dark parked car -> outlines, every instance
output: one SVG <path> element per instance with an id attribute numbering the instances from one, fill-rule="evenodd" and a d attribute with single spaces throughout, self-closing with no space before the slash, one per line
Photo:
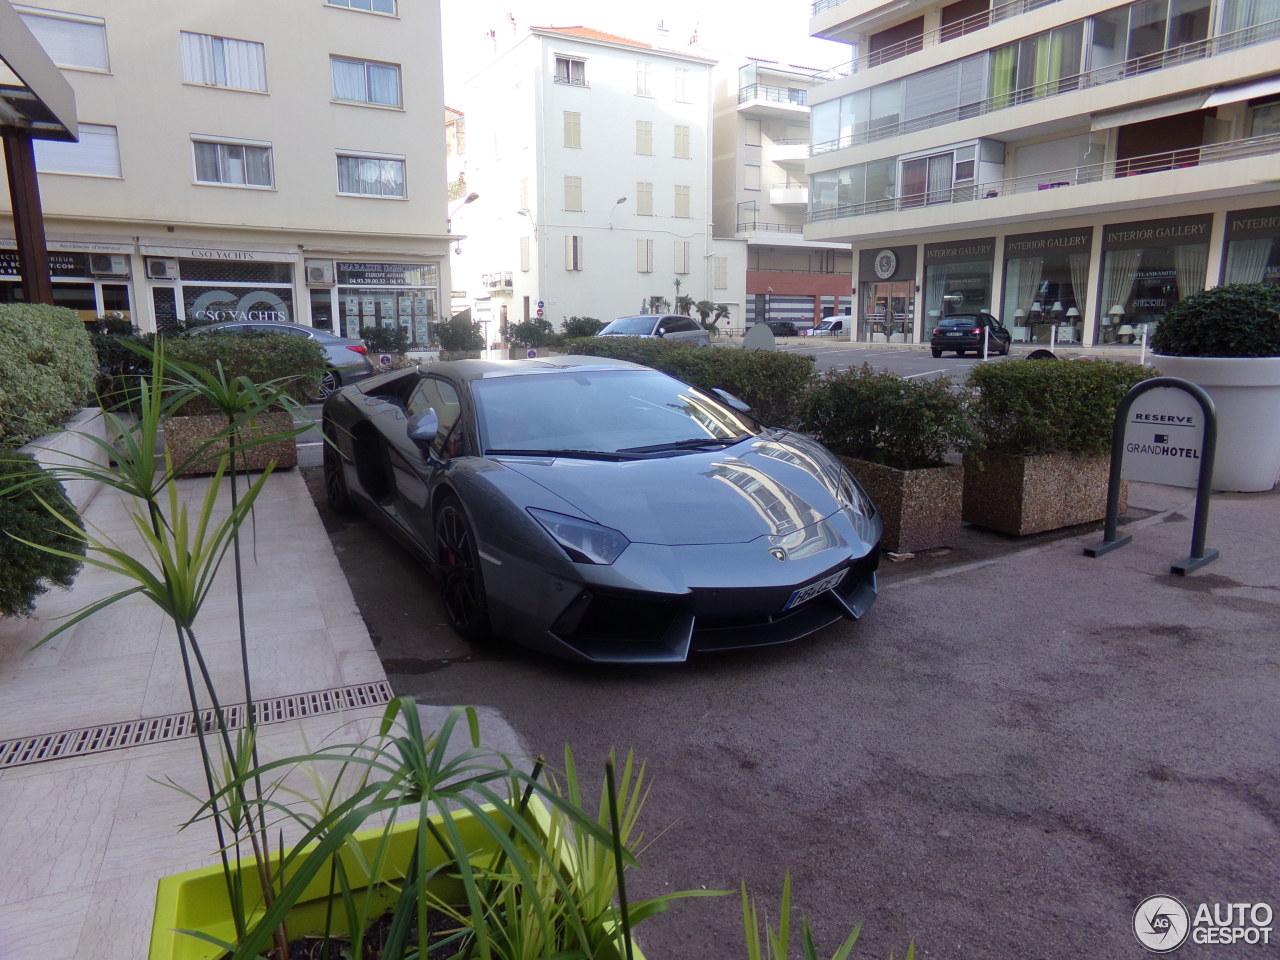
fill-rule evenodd
<path id="1" fill-rule="evenodd" d="M 652 338 L 660 338 L 707 346 L 710 342 L 710 334 L 691 318 L 683 315 L 661 314 L 647 314 L 622 317 L 613 320 L 600 330 L 595 336 L 636 336 Z"/>
<path id="2" fill-rule="evenodd" d="M 325 485 L 335 512 L 363 511 L 437 574 L 448 619 L 460 636 L 473 639 L 492 633 L 568 659 L 605 662 L 675 662 L 698 652 L 784 643 L 865 613 L 875 601 L 881 521 L 863 489 L 840 461 L 810 437 L 760 425 L 729 394 L 712 395 L 649 367 L 601 358 L 568 356 L 516 361 L 457 360 L 387 373 L 340 390 L 326 401 L 323 412 Z"/>
<path id="3" fill-rule="evenodd" d="M 939 320 L 932 332 L 930 343 L 933 357 L 940 357 L 944 351 L 954 350 L 959 357 L 969 350 L 981 354 L 984 347 L 985 331 L 989 330 L 988 353 L 1009 355 L 1012 336 L 999 319 L 986 312 L 952 314 Z"/>
<path id="4" fill-rule="evenodd" d="M 186 335 L 221 334 L 255 334 L 282 333 L 314 339 L 324 350 L 327 367 L 321 385 L 318 399 L 322 400 L 341 387 L 357 382 L 378 372 L 367 356 L 367 348 L 363 340 L 343 337 L 302 324 L 280 321 L 229 321 L 194 327 L 186 330 Z"/>
<path id="5" fill-rule="evenodd" d="M 787 321 L 767 321 L 766 325 L 773 332 L 775 336 L 799 336 L 800 332 L 795 323 Z"/>

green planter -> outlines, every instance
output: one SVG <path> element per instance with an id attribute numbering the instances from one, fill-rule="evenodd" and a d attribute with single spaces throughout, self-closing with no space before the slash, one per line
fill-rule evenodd
<path id="1" fill-rule="evenodd" d="M 221 867 L 214 865 L 164 877 L 159 881 L 148 960 L 217 960 L 225 951 L 179 930 L 198 930 L 226 941 L 234 941 L 234 927 L 226 905 L 226 888 Z M 391 908 L 399 891 L 392 884 L 404 876 L 418 826 L 417 821 L 406 821 L 393 826 L 389 843 L 390 853 L 373 894 L 380 907 Z M 323 932 L 330 908 L 328 870 L 321 870 L 287 918 L 290 939 Z M 473 864 L 482 867 L 493 864 L 497 847 L 475 816 L 458 812 L 452 816 Z M 235 866 L 243 883 L 245 904 L 260 904 L 261 888 L 252 859 L 242 860 Z M 461 884 L 444 875 L 430 881 L 432 891 L 449 902 L 463 901 Z M 388 843 L 383 829 L 372 829 L 355 835 L 367 856 Z M 536 797 L 528 804 L 531 818 L 540 835 L 547 836 L 551 821 L 547 810 Z M 362 879 L 366 890 L 370 880 L 349 849 L 340 853 L 349 877 Z M 344 913 L 339 903 L 332 908 L 331 929 L 336 934 L 346 934 Z M 428 859 L 442 855 L 433 841 L 428 848 Z M 634 960 L 645 960 L 633 941 Z M 623 960 L 621 953 L 601 960 Z M 573 869 L 566 855 L 566 871 Z"/>

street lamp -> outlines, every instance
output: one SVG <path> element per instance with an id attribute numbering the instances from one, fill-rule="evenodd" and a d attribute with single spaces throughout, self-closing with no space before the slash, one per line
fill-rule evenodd
<path id="1" fill-rule="evenodd" d="M 611 231 L 613 227 L 612 222 L 612 216 L 617 207 L 627 201 L 627 197 L 623 196 L 618 198 L 615 202 L 614 206 L 610 209 L 610 213 L 608 219 L 608 226 Z"/>

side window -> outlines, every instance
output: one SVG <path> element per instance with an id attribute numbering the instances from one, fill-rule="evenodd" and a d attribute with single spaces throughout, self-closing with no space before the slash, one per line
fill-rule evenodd
<path id="1" fill-rule="evenodd" d="M 696 330 L 697 328 L 689 318 L 683 317 L 668 317 L 666 321 L 666 325 L 669 332 L 687 332 Z"/>
<path id="2" fill-rule="evenodd" d="M 458 455 L 461 451 L 461 429 L 450 432 L 459 419 L 460 405 L 457 393 L 449 383 L 432 377 L 424 377 L 412 393 L 407 403 L 407 412 L 411 418 L 433 410 L 438 418 L 436 437 L 431 444 L 433 452 L 445 458 Z"/>

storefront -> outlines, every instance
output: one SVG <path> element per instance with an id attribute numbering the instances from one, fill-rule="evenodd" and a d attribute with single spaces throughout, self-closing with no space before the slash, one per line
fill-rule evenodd
<path id="1" fill-rule="evenodd" d="M 915 246 L 863 249 L 859 254 L 860 319 L 857 339 L 868 342 L 909 342 L 915 338 L 915 307 L 917 250 Z"/>
<path id="2" fill-rule="evenodd" d="M 371 263 L 338 261 L 335 266 L 340 330 L 334 331 L 346 336 L 359 337 L 360 328 L 374 326 L 392 327 L 398 324 L 408 332 L 410 343 L 421 347 L 435 343 L 434 323 L 440 316 L 440 268 L 438 263 Z"/>
<path id="3" fill-rule="evenodd" d="M 131 245 L 69 241 L 47 243 L 54 300 L 57 305 L 75 310 L 82 320 L 90 322 L 106 316 L 126 320 L 132 317 L 132 299 L 130 289 L 130 259 Z M 0 303 L 22 302 L 26 299 L 20 282 L 16 244 L 12 239 L 0 239 Z"/>
<path id="4" fill-rule="evenodd" d="M 1222 283 L 1280 283 L 1280 206 L 1248 210 L 1232 211 L 1227 214 L 1225 254 L 1222 270 Z"/>
<path id="5" fill-rule="evenodd" d="M 179 329 L 186 323 L 208 323 L 241 320 L 300 322 L 294 299 L 294 277 L 297 253 L 278 251 L 156 246 L 142 245 L 145 274 L 149 282 L 149 292 L 155 329 L 162 332 Z"/>
<path id="6" fill-rule="evenodd" d="M 1096 343 L 1132 343 L 1151 333 L 1170 307 L 1179 300 L 1205 289 L 1211 218 L 1206 216 L 1135 222 L 1104 226 L 1102 270 Z"/>
<path id="7" fill-rule="evenodd" d="M 1092 227 L 1082 229 L 1034 233 L 1008 236 L 1004 242 L 1004 278 L 1001 318 L 1017 342 L 1080 342 L 1083 318 L 1088 300 L 1089 259 L 1093 233 Z"/>
<path id="8" fill-rule="evenodd" d="M 940 318 L 959 313 L 990 312 L 993 301 L 993 266 L 995 246 L 994 237 L 924 245 L 924 294 L 922 308 L 927 322 L 919 335 L 922 340 L 931 335 L 932 328 Z"/>

